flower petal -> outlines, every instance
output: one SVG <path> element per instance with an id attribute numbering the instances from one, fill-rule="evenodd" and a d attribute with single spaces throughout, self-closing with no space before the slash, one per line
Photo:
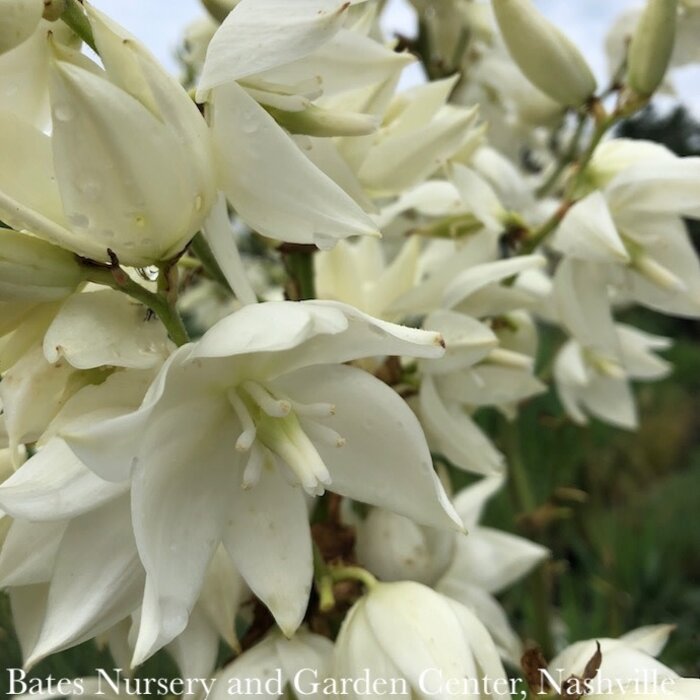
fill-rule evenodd
<path id="1" fill-rule="evenodd" d="M 611 215 L 604 197 L 598 190 L 572 205 L 555 233 L 552 242 L 552 247 L 569 257 L 598 262 L 629 263 L 630 257 L 621 239 Z"/>
<path id="2" fill-rule="evenodd" d="M 367 599 L 363 598 L 353 606 L 343 621 L 335 646 L 334 661 L 334 677 L 339 678 L 361 678 L 363 673 L 368 673 L 371 678 L 380 679 L 399 679 L 403 676 L 394 662 L 382 647 L 370 624 L 366 607 Z M 364 700 L 370 696 L 350 693 L 351 700 Z M 403 693 L 397 697 L 406 697 Z M 411 692 L 407 697 L 413 697 Z"/>
<path id="3" fill-rule="evenodd" d="M 65 228 L 66 223 L 54 171 L 50 137 L 13 114 L 4 111 L 0 113 L 0 150 L 4 163 L 0 170 L 0 212 L 3 221 L 19 230 L 28 229 L 37 234 L 59 243 L 71 235 Z M 51 233 L 60 233 L 58 240 L 52 237 Z"/>
<path id="4" fill-rule="evenodd" d="M 175 659 L 180 670 L 180 674 L 183 679 L 209 679 L 216 665 L 219 643 L 217 631 L 200 607 L 196 606 L 190 616 L 188 626 L 167 648 Z"/>
<path id="5" fill-rule="evenodd" d="M 129 508 L 129 496 L 126 496 L 71 521 L 66 531 L 57 554 L 55 567 L 52 573 L 44 621 L 39 638 L 27 663 L 31 665 L 50 654 L 77 644 L 100 634 L 131 614 L 140 604 L 144 576 L 133 538 Z"/>
<path id="6" fill-rule="evenodd" d="M 421 673 L 426 669 L 439 669 L 445 679 L 462 678 L 466 675 L 465 662 L 469 657 L 467 645 L 461 626 L 451 608 L 450 601 L 422 585 L 412 582 L 377 584 L 366 600 L 365 611 L 369 625 L 382 648 L 415 688 L 420 688 Z M 449 693 L 436 694 L 436 698 L 449 698 Z"/>
<path id="7" fill-rule="evenodd" d="M 497 599 L 479 587 L 469 583 L 458 577 L 447 574 L 436 586 L 437 591 L 469 608 L 479 619 L 486 628 L 498 647 L 501 657 L 509 662 L 515 667 L 519 665 L 522 652 L 522 644 L 512 627 L 503 608 Z"/>
<path id="8" fill-rule="evenodd" d="M 228 16 L 214 36 L 209 46 L 198 88 L 197 100 L 204 100 L 208 90 L 219 85 L 246 77 L 303 58 L 332 38 L 341 28 L 346 16 L 346 10 L 353 3 L 342 0 L 297 0 L 291 6 L 284 0 L 242 0 Z"/>
<path id="9" fill-rule="evenodd" d="M 490 476 L 480 480 L 474 484 L 461 490 L 453 499 L 454 505 L 456 510 L 462 519 L 468 532 L 477 525 L 481 518 L 483 512 L 489 499 L 499 491 L 505 482 L 505 475 L 499 474 L 494 476 Z"/>
<path id="10" fill-rule="evenodd" d="M 186 629 L 189 615 L 200 593 L 207 567 L 220 541 L 233 492 L 236 488 L 235 443 L 236 431 L 225 405 L 206 397 L 200 401 L 184 402 L 152 416 L 139 448 L 132 489 L 132 515 L 137 547 L 147 575 L 140 629 L 132 663 L 138 665 Z"/>
<path id="11" fill-rule="evenodd" d="M 465 270 L 454 278 L 447 286 L 443 293 L 443 303 L 445 307 L 451 308 L 459 305 L 476 292 L 489 285 L 497 283 L 528 270 L 540 268 L 546 266 L 546 259 L 540 255 L 524 255 L 513 258 L 477 265 Z"/>
<path id="12" fill-rule="evenodd" d="M 102 505 L 124 493 L 129 488 L 127 483 L 118 484 L 103 481 L 84 466 L 59 437 L 50 441 L 0 486 L 0 507 L 14 518 L 36 521 L 53 521 L 72 518 Z"/>
<path id="13" fill-rule="evenodd" d="M 503 226 L 502 222 L 506 212 L 497 195 L 487 181 L 474 171 L 462 165 L 455 163 L 450 167 L 450 177 L 468 210 L 488 229 L 495 232 L 499 232 Z"/>
<path id="14" fill-rule="evenodd" d="M 291 243 L 316 244 L 323 248 L 331 247 L 335 240 L 355 235 L 378 235 L 375 224 L 356 202 L 332 180 L 314 165 L 266 111 L 236 83 L 216 88 L 212 110 L 212 130 L 215 148 L 218 154 L 222 189 L 240 217 L 254 229 L 266 236 Z"/>
<path id="15" fill-rule="evenodd" d="M 123 294 L 112 290 L 102 290 L 88 293 L 75 294 L 66 301 L 49 328 L 44 339 L 44 354 L 49 362 L 56 363 L 63 356 L 74 368 L 88 369 L 104 366 L 126 367 L 137 369 L 146 369 L 159 366 L 171 352 L 173 347 L 162 324 L 155 320 L 149 320 L 142 305 Z"/>
<path id="16" fill-rule="evenodd" d="M 543 547 L 523 538 L 489 528 L 478 527 L 473 529 L 467 536 L 458 538 L 457 549 L 452 565 L 447 575 L 456 577 L 468 581 L 493 594 L 499 593 L 529 572 L 534 566 L 548 555 L 548 551 Z"/>
<path id="17" fill-rule="evenodd" d="M 68 522 L 52 523 L 33 523 L 19 520 L 12 522 L 0 550 L 0 588 L 11 586 L 23 586 L 43 583 L 50 580 L 57 552 Z"/>
<path id="18" fill-rule="evenodd" d="M 236 243 L 235 236 L 231 226 L 224 196 L 220 195 L 203 227 L 203 234 L 212 251 L 223 274 L 237 298 L 243 304 L 252 304 L 257 302 L 257 297 L 248 278 Z"/>
<path id="19" fill-rule="evenodd" d="M 270 610 L 284 633 L 290 637 L 300 625 L 307 607 L 313 573 L 311 541 L 306 503 L 301 489 L 290 486 L 274 466 L 268 464 L 264 469 L 259 483 L 249 490 L 243 490 L 238 484 L 234 490 L 224 538 L 224 543 L 237 568 L 252 590 Z"/>
<path id="20" fill-rule="evenodd" d="M 143 266 L 171 257 L 182 250 L 195 230 L 190 229 L 196 199 L 188 173 L 189 164 L 186 152 L 175 134 L 142 104 L 101 75 L 64 61 L 54 61 L 50 73 L 50 86 L 53 116 L 52 142 L 55 168 L 64 208 L 74 234 L 73 251 L 100 260 L 108 260 L 107 248 L 114 250 L 125 265 Z"/>
<path id="21" fill-rule="evenodd" d="M 233 649 L 238 649 L 239 645 L 236 636 L 236 627 L 235 623 L 239 605 L 246 594 L 247 588 L 240 574 L 235 568 L 223 545 L 220 545 L 213 556 L 205 576 L 204 582 L 198 605 L 218 632 L 219 636 Z"/>
<path id="22" fill-rule="evenodd" d="M 335 406 L 335 416 L 317 420 L 339 433 L 346 441 L 343 447 L 315 444 L 331 475 L 331 490 L 347 497 L 394 511 L 422 524 L 440 528 L 462 530 L 462 525 L 434 471 L 430 454 L 418 420 L 402 398 L 392 389 L 368 373 L 358 369 L 341 365 L 302 369 L 280 378 L 275 384 L 299 403 L 329 402 Z"/>
<path id="23" fill-rule="evenodd" d="M 502 471 L 504 467 L 504 457 L 496 448 L 461 406 L 454 402 L 445 403 L 437 391 L 433 378 L 427 375 L 423 378 L 419 396 L 421 421 L 425 429 L 432 447 L 458 467 L 477 474 L 492 474 Z"/>

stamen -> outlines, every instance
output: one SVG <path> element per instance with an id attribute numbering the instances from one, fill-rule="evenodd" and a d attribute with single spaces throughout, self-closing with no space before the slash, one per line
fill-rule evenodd
<path id="1" fill-rule="evenodd" d="M 334 430 L 326 426 L 316 422 L 307 420 L 302 423 L 303 428 L 306 434 L 313 440 L 321 442 L 330 446 L 340 448 L 346 444 L 346 439 Z"/>
<path id="2" fill-rule="evenodd" d="M 496 348 L 489 353 L 485 360 L 486 362 L 509 368 L 520 369 L 527 371 L 532 370 L 534 363 L 533 359 L 529 356 L 521 353 L 508 350 L 501 348 Z"/>
<path id="3" fill-rule="evenodd" d="M 675 293 L 682 293 L 687 291 L 687 286 L 683 280 L 666 267 L 647 255 L 640 255 L 633 261 L 633 266 L 637 271 L 640 274 L 653 284 L 665 290 Z"/>
<path id="4" fill-rule="evenodd" d="M 255 486 L 259 482 L 266 456 L 265 452 L 265 448 L 257 444 L 254 444 L 245 466 L 241 485 L 242 489 L 247 490 Z"/>
<path id="5" fill-rule="evenodd" d="M 236 443 L 236 450 L 243 452 L 248 451 L 255 441 L 257 431 L 252 417 L 245 404 L 240 398 L 235 390 L 231 390 L 228 394 L 229 401 L 241 424 L 243 430 Z"/>
<path id="6" fill-rule="evenodd" d="M 253 381 L 247 380 L 240 385 L 269 417 L 281 418 L 288 415 L 291 409 L 291 405 L 289 401 L 276 399 L 269 393 L 269 391 Z"/>

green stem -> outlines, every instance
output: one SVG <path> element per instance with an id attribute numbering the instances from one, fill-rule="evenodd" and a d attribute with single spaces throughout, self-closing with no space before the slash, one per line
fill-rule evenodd
<path id="1" fill-rule="evenodd" d="M 77 0 L 67 0 L 65 9 L 60 19 L 91 48 L 97 53 L 97 49 L 92 29 L 88 18 L 84 11 L 82 4 Z"/>
<path id="2" fill-rule="evenodd" d="M 574 202 L 577 191 L 583 182 L 586 173 L 586 169 L 596 149 L 609 129 L 617 123 L 622 117 L 617 112 L 599 119 L 588 145 L 578 160 L 576 174 L 568 184 L 561 207 L 540 227 L 534 230 L 525 242 L 522 250 L 523 254 L 531 253 L 548 238 L 550 234 L 556 230 L 567 212 Z"/>
<path id="3" fill-rule="evenodd" d="M 230 286 L 227 281 L 207 242 L 202 234 L 198 233 L 192 240 L 189 245 L 190 251 L 196 255 L 209 277 L 223 286 L 225 289 L 230 291 Z"/>
<path id="4" fill-rule="evenodd" d="M 530 514 L 537 508 L 537 502 L 531 487 L 526 467 L 522 455 L 519 426 L 518 422 L 508 422 L 505 427 L 505 444 L 510 471 L 511 497 L 518 512 L 521 516 Z M 540 565 L 538 569 L 530 578 L 530 584 L 531 598 L 534 609 L 535 632 L 537 641 L 548 659 L 553 655 L 554 647 L 551 629 L 551 608 L 548 582 L 544 566 Z"/>
<path id="5" fill-rule="evenodd" d="M 129 278 L 125 271 L 119 267 L 113 268 L 88 262 L 82 261 L 87 269 L 86 280 L 103 285 L 124 293 L 142 303 L 156 314 L 165 327 L 172 341 L 180 347 L 190 341 L 189 337 L 182 320 L 174 305 L 169 302 L 166 294 L 151 292 Z"/>
<path id="6" fill-rule="evenodd" d="M 569 184 L 566 195 L 567 200 L 571 200 L 585 177 L 585 171 L 595 151 L 605 135 L 616 123 L 619 119 L 618 115 L 613 114 L 601 120 L 596 126 L 588 146 L 580 158 L 578 163 L 576 175 Z"/>
<path id="7" fill-rule="evenodd" d="M 313 547 L 313 554 L 314 574 L 315 582 L 319 597 L 319 608 L 321 612 L 327 612 L 333 609 L 335 605 L 335 599 L 333 591 L 333 580 L 328 566 L 325 562 L 318 546 L 314 542 Z"/>
<path id="8" fill-rule="evenodd" d="M 329 574 L 333 582 L 337 582 L 347 580 L 356 580 L 362 583 L 368 590 L 372 590 L 376 586 L 378 582 L 376 578 L 371 573 L 365 569 L 357 566 L 342 566 L 337 566 L 329 567 Z"/>
<path id="9" fill-rule="evenodd" d="M 283 253 L 284 260 L 287 271 L 294 284 L 297 298 L 296 300 L 305 300 L 316 298 L 315 287 L 314 270 L 313 253 L 305 251 L 292 251 Z"/>
<path id="10" fill-rule="evenodd" d="M 578 116 L 577 127 L 565 152 L 560 158 L 556 167 L 543 184 L 535 191 L 538 198 L 542 198 L 548 195 L 552 191 L 559 181 L 560 177 L 576 158 L 581 140 L 585 131 L 587 116 L 586 112 L 581 112 Z"/>

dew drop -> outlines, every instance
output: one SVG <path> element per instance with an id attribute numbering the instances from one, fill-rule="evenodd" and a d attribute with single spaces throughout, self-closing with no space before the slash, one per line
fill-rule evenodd
<path id="1" fill-rule="evenodd" d="M 149 266 L 141 270 L 145 278 L 150 281 L 157 281 L 159 274 L 159 270 L 157 266 Z M 145 240 L 142 242 L 147 243 L 147 241 Z"/>
<path id="2" fill-rule="evenodd" d="M 197 195 L 195 198 L 194 203 L 195 211 L 197 212 L 201 211 L 201 210 L 203 206 L 203 199 L 202 195 Z"/>

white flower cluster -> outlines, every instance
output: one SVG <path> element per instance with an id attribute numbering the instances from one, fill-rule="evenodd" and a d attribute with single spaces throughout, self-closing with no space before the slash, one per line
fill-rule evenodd
<path id="1" fill-rule="evenodd" d="M 655 354 L 671 342 L 616 321 L 618 311 L 635 303 L 671 315 L 700 318 L 700 267 L 683 220 L 700 216 L 700 158 L 679 158 L 659 145 L 608 137 L 612 126 L 644 105 L 662 83 L 672 52 L 676 13 L 695 15 L 697 7 L 651 0 L 635 31 L 612 101 L 598 94 L 595 79 L 578 49 L 525 0 L 462 1 L 414 2 L 423 17 L 430 82 L 399 92 L 400 72 L 415 58 L 379 31 L 380 3 L 369 0 L 207 0 L 210 17 L 189 30 L 183 57 L 194 86 L 190 92 L 165 72 L 141 43 L 85 1 L 0 0 L 0 586 L 8 591 L 26 666 L 94 637 L 127 669 L 167 647 L 187 678 L 207 677 L 214 669 L 221 639 L 241 655 L 221 672 L 216 699 L 234 679 L 267 679 L 275 668 L 300 695 L 374 697 L 351 683 L 341 691 L 335 683 L 364 675 L 402 682 L 406 697 L 510 698 L 503 663 L 518 666 L 523 646 L 496 597 L 548 556 L 545 547 L 479 524 L 482 510 L 509 475 L 506 460 L 474 418 L 486 406 L 513 420 L 522 401 L 547 391 L 549 375 L 571 420 L 584 424 L 590 415 L 626 429 L 638 425 L 631 381 L 663 378 L 669 365 Z M 671 630 L 653 627 L 605 643 L 597 680 L 619 678 L 645 666 L 676 676 L 654 660 Z M 580 675 L 596 648 L 592 642 L 572 646 L 550 664 L 567 678 Z M 542 324 L 558 327 L 566 337 L 548 372 L 536 373 Z M 567 143 L 559 154 L 545 153 L 543 136 L 554 127 Z M 511 157 L 526 147 L 541 161 L 536 175 Z M 697 681 L 678 682 L 673 698 L 697 697 Z M 478 476 L 472 485 L 453 493 L 454 470 Z M 465 678 L 492 680 L 491 690 L 460 687 Z"/>

